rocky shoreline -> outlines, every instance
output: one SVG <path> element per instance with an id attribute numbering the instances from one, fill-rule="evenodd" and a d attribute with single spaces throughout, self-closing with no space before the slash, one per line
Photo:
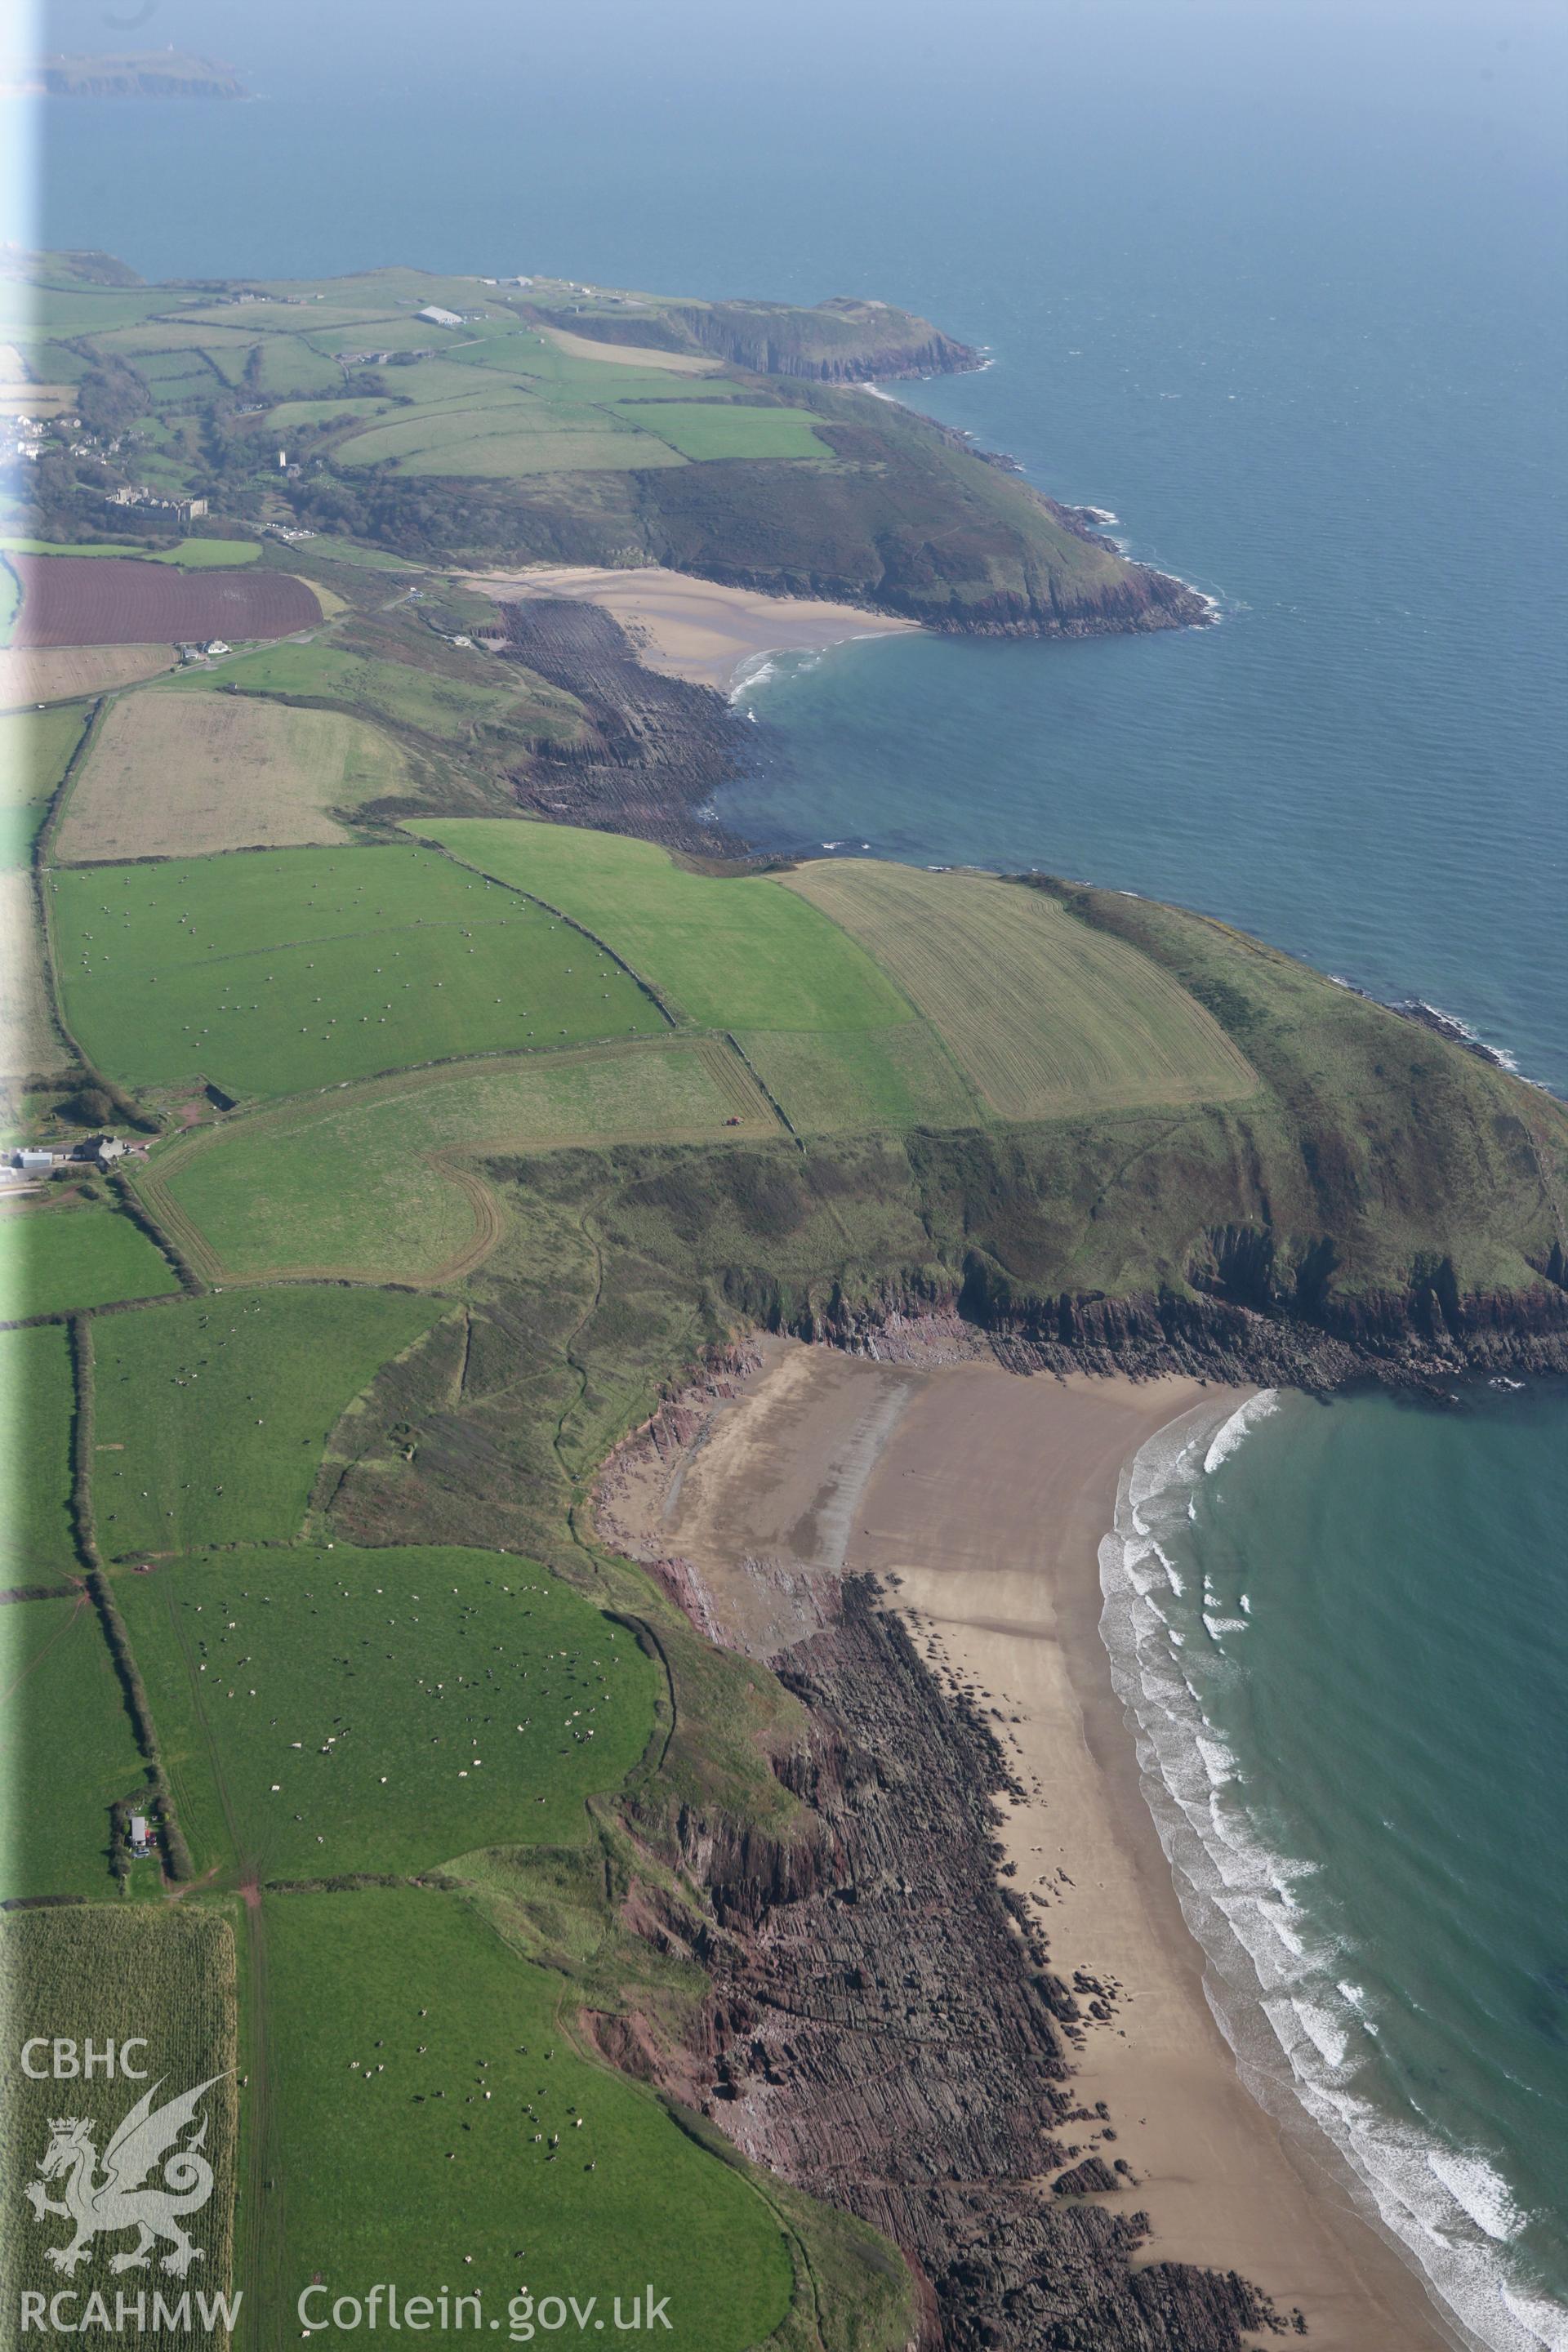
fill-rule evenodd
<path id="1" fill-rule="evenodd" d="M 1109 2110 L 1085 2105 L 1074 2086 L 1074 2056 L 1090 2023 L 1111 2025 L 1118 1989 L 1079 1971 L 1070 1984 L 1053 1971 L 1038 1910 L 1008 1882 L 997 1827 L 1026 1792 L 978 1699 L 930 1667 L 872 1576 L 774 1575 L 781 1563 L 745 1559 L 740 1577 L 769 1581 L 775 1633 L 750 1643 L 692 1560 L 658 1558 L 617 1514 L 628 1475 L 669 1474 L 757 1358 L 742 1349 L 718 1358 L 607 1465 L 597 1496 L 600 1538 L 641 1559 L 706 1639 L 760 1656 L 799 1705 L 806 1728 L 773 1766 L 803 1811 L 794 1834 L 775 1838 L 691 1807 L 630 1825 L 705 1896 L 712 1927 L 696 1933 L 685 1909 L 641 1897 L 644 1935 L 701 1963 L 710 1986 L 699 2029 L 673 2052 L 622 2018 L 595 2021 L 605 2054 L 700 2108 L 755 2163 L 874 2225 L 902 2251 L 917 2285 L 921 2346 L 952 2352 L 1238 2352 L 1244 2335 L 1304 2328 L 1235 2273 L 1141 2259 L 1152 2231 Z M 897 1335 L 931 1361 L 953 1337 L 931 1323 Z"/>
<path id="2" fill-rule="evenodd" d="M 1568 1372 L 1568 1292 L 1555 1308 L 1541 1293 L 1448 1300 L 1436 1276 L 1422 1291 L 1371 1298 L 1355 1309 L 1341 1303 L 1328 1324 L 1262 1310 L 1232 1298 L 1152 1294 L 1120 1298 L 1062 1297 L 1033 1311 L 989 1310 L 984 1297 L 956 1290 L 945 1298 L 885 1298 L 869 1307 L 837 1307 L 802 1324 L 795 1334 L 893 1361 L 906 1330 L 950 1327 L 976 1332 L 998 1362 L 1019 1374 L 1115 1373 L 1141 1381 L 1171 1374 L 1230 1384 L 1294 1387 L 1316 1395 L 1366 1383 L 1445 1400 L 1456 1378 L 1503 1375 L 1545 1376 Z"/>
<path id="3" fill-rule="evenodd" d="M 573 694 L 587 711 L 591 730 L 584 742 L 540 747 L 512 781 L 520 807 L 550 821 L 634 835 L 687 854 L 731 860 L 749 856 L 748 844 L 700 814 L 721 784 L 738 774 L 747 730 L 722 694 L 646 666 L 622 625 L 602 606 L 571 598 L 540 596 L 500 604 L 506 652 L 548 682 Z"/>

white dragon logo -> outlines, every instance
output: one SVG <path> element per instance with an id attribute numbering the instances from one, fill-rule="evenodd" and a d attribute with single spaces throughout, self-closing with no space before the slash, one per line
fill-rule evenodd
<path id="1" fill-rule="evenodd" d="M 77 2116 L 51 2119 L 51 2138 L 37 2168 L 47 2181 L 66 2176 L 63 2202 L 49 2199 L 41 2182 L 28 2183 L 26 2193 L 37 2218 L 57 2214 L 75 2223 L 75 2236 L 68 2244 L 45 2249 L 47 2262 L 68 2276 L 89 2257 L 95 2236 L 134 2229 L 140 2233 L 137 2246 L 110 2258 L 113 2273 L 148 2265 L 155 2241 L 168 2239 L 172 2251 L 162 2259 L 161 2268 L 181 2277 L 202 2254 L 184 2231 L 180 2218 L 201 2210 L 212 2195 L 215 2178 L 211 2164 L 198 2152 L 205 2140 L 208 2117 L 184 2147 L 174 2144 L 194 2117 L 200 2100 L 220 2074 L 153 2110 L 156 2082 L 122 2119 L 104 2152 L 100 2179 L 92 2122 Z M 147 2174 L 162 2162 L 163 2186 L 143 2186 Z"/>

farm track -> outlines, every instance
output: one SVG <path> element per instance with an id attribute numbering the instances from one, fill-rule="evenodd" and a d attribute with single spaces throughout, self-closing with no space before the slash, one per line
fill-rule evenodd
<path id="1" fill-rule="evenodd" d="M 236 2217 L 236 2265 L 248 2308 L 258 2316 L 262 2345 L 272 2352 L 280 2342 L 282 2219 L 280 2199 L 268 2185 L 277 2179 L 276 2109 L 269 2075 L 268 1976 L 265 1915 L 259 1886 L 261 1862 L 246 1853 L 224 1771 L 220 1747 L 214 1739 L 191 1654 L 175 1613 L 172 1584 L 166 1592 L 171 1643 L 184 1666 L 223 1813 L 232 1862 L 216 1864 L 206 1876 L 221 1881 L 230 1867 L 237 1871 L 245 1922 L 247 2018 L 252 2094 L 243 2116 Z"/>
<path id="2" fill-rule="evenodd" d="M 0 1705 L 9 1705 L 21 1686 L 59 1643 L 68 1637 L 85 1608 L 90 1605 L 85 1590 L 77 1593 L 74 1606 L 65 1622 L 30 1658 L 21 1671 L 0 1693 Z M 62 1588 L 60 1598 L 69 1597 L 69 1588 Z"/>

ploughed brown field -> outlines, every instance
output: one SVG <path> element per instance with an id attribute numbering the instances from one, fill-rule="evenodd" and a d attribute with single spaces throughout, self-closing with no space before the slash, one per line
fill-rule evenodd
<path id="1" fill-rule="evenodd" d="M 11 640 L 16 647 L 51 647 L 202 641 L 218 637 L 232 641 L 279 638 L 322 618 L 318 602 L 305 583 L 285 573 L 268 571 L 191 571 L 126 559 L 15 556 L 10 560 L 23 584 L 23 602 Z"/>

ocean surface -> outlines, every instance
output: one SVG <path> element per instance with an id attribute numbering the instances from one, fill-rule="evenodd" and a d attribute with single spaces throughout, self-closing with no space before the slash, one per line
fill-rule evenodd
<path id="1" fill-rule="evenodd" d="M 1220 1403 L 1153 1439 L 1137 1456 L 1101 1555 L 1105 1634 L 1119 1692 L 1136 1721 L 1146 1788 L 1187 1918 L 1208 1953 L 1210 1997 L 1255 2095 L 1298 2129 L 1303 2107 L 1331 2143 L 1360 2201 L 1425 2272 L 1473 2338 L 1520 2352 L 1568 2343 L 1568 2226 L 1562 2172 L 1568 2118 L 1568 1848 L 1562 1811 L 1568 1770 L 1568 1601 L 1561 1533 L 1568 1509 L 1567 1390 L 1476 1384 L 1444 1414 L 1380 1398 L 1321 1403 L 1268 1391 L 1237 1411 Z"/>
<path id="2" fill-rule="evenodd" d="M 121 14 L 65 0 L 39 18 L 51 48 L 174 42 L 234 61 L 258 98 L 243 106 L 61 102 L 0 117 L 5 236 L 114 249 L 146 275 L 315 274 L 395 259 L 490 274 L 532 268 L 694 294 L 880 295 L 989 350 L 984 372 L 896 390 L 1017 460 L 1053 496 L 1112 510 L 1123 543 L 1218 600 L 1208 631 L 1055 646 L 900 637 L 765 665 L 745 688 L 756 756 L 721 814 L 766 847 L 839 844 L 911 860 L 1042 867 L 1207 908 L 1390 1000 L 1418 995 L 1464 1021 L 1535 1080 L 1568 1092 L 1568 453 L 1565 449 L 1568 16 L 1550 0 L 977 0 L 964 12 L 900 0 L 799 0 L 787 17 L 693 1 L 583 0 L 568 13 L 485 0 L 436 20 L 415 2 L 151 0 Z M 1285 2115 L 1312 2114 L 1472 2339 L 1514 2352 L 1568 2345 L 1568 1392 L 1476 1388 L 1448 1414 L 1362 1398 L 1250 1415 L 1209 1463 L 1146 1454 L 1107 1559 L 1107 1631 L 1230 2032 L 1254 2086 Z"/>

